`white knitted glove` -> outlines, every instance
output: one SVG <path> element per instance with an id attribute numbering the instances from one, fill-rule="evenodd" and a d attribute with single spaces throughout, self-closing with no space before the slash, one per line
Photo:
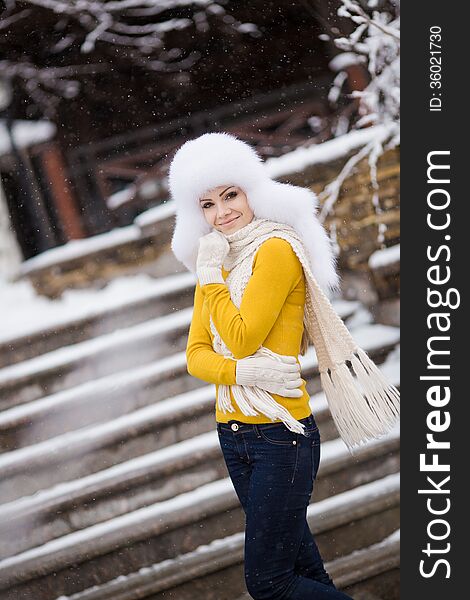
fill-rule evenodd
<path id="1" fill-rule="evenodd" d="M 300 375 L 300 366 L 297 362 L 294 356 L 281 355 L 277 354 L 278 359 L 267 356 L 257 356 L 256 353 L 243 359 L 237 360 L 236 367 L 236 383 L 239 385 L 256 386 L 267 391 L 281 396 L 295 398 L 301 397 L 304 393 L 298 388 L 303 384 Z"/>
<path id="2" fill-rule="evenodd" d="M 212 232 L 203 236 L 199 240 L 199 246 L 196 267 L 197 276 L 201 286 L 211 283 L 225 283 L 222 274 L 222 264 L 230 249 L 229 243 L 223 234 L 217 230 L 213 230 Z"/>

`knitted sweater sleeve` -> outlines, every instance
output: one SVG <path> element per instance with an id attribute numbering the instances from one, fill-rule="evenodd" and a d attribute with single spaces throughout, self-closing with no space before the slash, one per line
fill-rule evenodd
<path id="1" fill-rule="evenodd" d="M 208 303 L 209 310 L 216 328 L 235 359 L 241 359 L 251 355 L 262 345 L 275 323 L 288 296 L 298 283 L 303 274 L 303 268 L 290 243 L 281 238 L 272 237 L 262 243 L 254 257 L 252 274 L 246 286 L 239 310 L 232 301 L 226 284 L 214 283 L 203 285 L 201 289 Z"/>
<path id="2" fill-rule="evenodd" d="M 197 282 L 194 297 L 194 307 L 192 319 L 190 327 L 186 351 L 187 370 L 190 375 L 209 383 L 231 385 L 236 384 L 236 361 L 228 359 L 220 355 L 213 350 L 210 334 L 204 326 L 201 317 L 201 310 L 203 302 L 203 295 Z"/>

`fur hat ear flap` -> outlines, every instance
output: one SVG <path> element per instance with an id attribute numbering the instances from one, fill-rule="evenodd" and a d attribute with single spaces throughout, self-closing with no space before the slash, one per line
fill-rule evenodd
<path id="1" fill-rule="evenodd" d="M 187 269 L 193 273 L 196 273 L 196 266 L 199 243 L 199 239 L 203 236 L 211 232 L 211 227 L 205 220 L 202 214 L 194 215 L 192 219 L 190 214 L 185 214 L 177 211 L 176 216 L 176 222 L 171 243 L 171 249 L 178 260 L 184 264 Z"/>

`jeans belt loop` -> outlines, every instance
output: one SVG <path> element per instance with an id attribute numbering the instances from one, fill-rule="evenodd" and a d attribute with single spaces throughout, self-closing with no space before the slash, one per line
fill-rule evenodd
<path id="1" fill-rule="evenodd" d="M 260 438 L 261 436 L 260 432 L 259 431 L 258 425 L 256 424 L 252 424 L 254 425 L 254 429 L 257 437 Z"/>

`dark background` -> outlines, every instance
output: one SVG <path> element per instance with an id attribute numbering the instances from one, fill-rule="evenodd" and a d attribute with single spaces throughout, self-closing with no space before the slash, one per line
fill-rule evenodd
<path id="1" fill-rule="evenodd" d="M 467 264 L 468 252 L 466 241 L 468 193 L 466 189 L 468 113 L 468 100 L 464 91 L 465 78 L 462 74 L 468 55 L 466 27 L 468 22 L 468 4 L 459 4 L 458 12 L 441 2 L 431 1 L 425 4 L 407 3 L 402 7 L 402 65 L 403 69 L 401 88 L 402 108 L 401 185 L 403 200 L 401 212 L 402 276 L 402 358 L 401 395 L 402 401 L 401 434 L 402 461 L 401 470 L 401 597 L 405 600 L 416 598 L 430 600 L 466 596 L 468 518 L 465 511 L 468 505 L 466 489 L 468 481 L 468 429 L 465 417 L 467 413 L 468 391 L 465 381 L 467 350 L 464 337 L 469 328 L 465 290 L 468 274 Z M 450 229 L 452 258 L 451 262 L 452 276 L 448 286 L 458 288 L 461 293 L 461 306 L 451 311 L 451 400 L 447 407 L 451 414 L 451 427 L 442 439 L 451 439 L 450 460 L 451 511 L 444 516 L 452 527 L 450 538 L 451 552 L 442 556 L 451 562 L 451 579 L 445 579 L 443 567 L 438 568 L 435 577 L 424 579 L 419 575 L 419 561 L 426 557 L 421 551 L 427 544 L 426 526 L 434 517 L 426 510 L 426 495 L 418 495 L 417 490 L 426 487 L 426 474 L 419 471 L 419 454 L 426 451 L 426 416 L 429 410 L 425 394 L 428 385 L 418 379 L 424 373 L 426 362 L 426 340 L 431 334 L 426 325 L 426 315 L 431 312 L 426 303 L 426 248 L 428 244 L 436 244 L 443 237 L 426 226 L 426 197 L 430 187 L 426 182 L 426 154 L 432 150 L 450 150 L 451 206 L 452 220 Z M 430 114 L 427 108 L 430 95 L 429 80 L 429 26 L 442 26 L 443 64 L 443 112 Z M 434 541 L 435 547 L 444 545 Z M 439 472 L 436 481 L 441 479 Z"/>

